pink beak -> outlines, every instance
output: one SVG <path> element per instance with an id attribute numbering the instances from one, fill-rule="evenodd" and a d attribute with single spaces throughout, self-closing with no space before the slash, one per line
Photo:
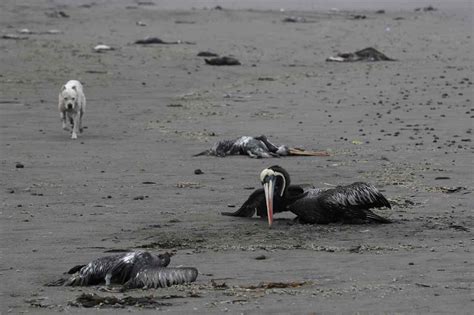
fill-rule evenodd
<path id="1" fill-rule="evenodd" d="M 267 209 L 267 215 L 268 219 L 269 227 L 271 227 L 273 222 L 273 204 L 274 188 L 275 180 L 272 179 L 263 185 L 265 194 Z"/>

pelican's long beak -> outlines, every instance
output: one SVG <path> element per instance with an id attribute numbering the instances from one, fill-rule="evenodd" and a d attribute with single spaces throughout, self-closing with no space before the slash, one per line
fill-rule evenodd
<path id="1" fill-rule="evenodd" d="M 267 208 L 267 212 L 268 222 L 270 227 L 272 226 L 273 218 L 273 203 L 274 191 L 276 179 L 274 176 L 269 176 L 267 180 L 263 185 L 265 194 Z"/>

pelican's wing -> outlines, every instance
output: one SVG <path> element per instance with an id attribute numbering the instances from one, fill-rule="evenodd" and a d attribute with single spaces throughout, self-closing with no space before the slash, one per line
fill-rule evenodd
<path id="1" fill-rule="evenodd" d="M 238 210 L 234 212 L 222 212 L 221 214 L 226 216 L 247 217 L 252 217 L 257 211 L 257 215 L 262 216 L 266 216 L 266 209 L 265 194 L 263 188 L 255 190 Z"/>
<path id="2" fill-rule="evenodd" d="M 371 47 L 369 47 L 355 52 L 354 54 L 358 56 L 364 60 L 373 61 L 381 61 L 379 60 L 386 61 L 395 61 L 395 60 L 388 57 L 384 54 L 377 50 Z"/>
<path id="3" fill-rule="evenodd" d="M 143 268 L 148 267 L 164 267 L 168 265 L 170 261 L 170 255 L 167 253 L 158 255 L 158 256 L 146 251 L 137 251 L 128 253 L 118 260 L 114 266 L 108 271 L 107 276 L 111 283 L 124 284 L 135 275 L 137 271 Z"/>
<path id="4" fill-rule="evenodd" d="M 125 254 L 115 255 L 102 257 L 94 260 L 80 269 L 78 273 L 70 277 L 63 285 L 70 286 L 80 286 L 95 285 L 105 281 L 105 277 L 110 270 L 114 267 L 119 260 Z M 77 269 L 78 268 L 72 268 L 70 271 Z"/>
<path id="5" fill-rule="evenodd" d="M 390 204 L 384 196 L 371 184 L 361 182 L 357 182 L 346 186 L 339 186 L 335 188 L 320 192 L 317 197 L 317 205 L 327 211 L 321 211 L 321 213 L 325 213 L 328 215 L 333 215 L 341 218 L 345 221 L 356 220 L 360 220 L 369 222 L 390 223 L 391 221 L 377 215 L 368 209 L 375 208 L 379 208 L 384 207 L 391 208 Z"/>
<path id="6" fill-rule="evenodd" d="M 141 269 L 133 275 L 129 281 L 125 283 L 124 287 L 128 289 L 137 288 L 151 288 L 168 287 L 174 285 L 189 283 L 194 282 L 198 275 L 198 269 L 189 267 L 185 268 L 174 268 L 152 267 L 146 267 Z"/>
<path id="7" fill-rule="evenodd" d="M 45 286 L 61 286 L 66 284 L 66 282 L 68 282 L 71 277 L 62 277 L 62 278 L 46 283 Z M 77 265 L 73 267 L 68 271 L 64 274 L 68 274 L 72 275 L 78 273 L 82 268 L 86 266 L 87 265 Z"/>

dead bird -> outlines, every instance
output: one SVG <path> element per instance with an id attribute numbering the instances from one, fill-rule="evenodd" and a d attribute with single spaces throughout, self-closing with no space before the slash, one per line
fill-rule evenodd
<path id="1" fill-rule="evenodd" d="M 309 21 L 304 17 L 298 16 L 288 16 L 284 18 L 283 18 L 282 22 L 289 23 L 305 23 Z"/>
<path id="2" fill-rule="evenodd" d="M 384 207 L 391 208 L 390 202 L 371 184 L 359 182 L 344 186 L 340 186 L 330 189 L 322 189 L 297 185 L 291 185 L 290 177 L 287 171 L 277 164 L 263 170 L 260 175 L 260 180 L 263 188 L 255 190 L 238 210 L 232 213 L 223 212 L 222 215 L 242 217 L 252 217 L 256 212 L 258 216 L 268 218 L 269 227 L 272 225 L 274 213 L 289 211 L 297 215 L 297 221 L 309 224 L 325 224 L 338 222 L 355 224 L 366 223 L 391 223 L 390 220 L 373 213 L 370 209 Z"/>
<path id="3" fill-rule="evenodd" d="M 324 151 L 308 151 L 296 148 L 289 148 L 288 146 L 284 145 L 277 146 L 270 142 L 265 135 L 262 135 L 257 137 L 244 136 L 230 140 L 222 140 L 217 142 L 209 149 L 195 155 L 193 156 L 200 156 L 205 155 L 223 157 L 230 155 L 247 155 L 253 158 L 265 158 L 285 156 L 328 156 L 329 154 Z"/>
<path id="4" fill-rule="evenodd" d="M 166 45 L 166 44 L 170 45 L 177 44 L 184 44 L 193 45 L 196 43 L 192 42 L 178 40 L 176 41 L 165 41 L 157 37 L 146 37 L 146 38 L 139 40 L 135 41 L 135 44 L 146 45 L 161 44 Z"/>
<path id="5" fill-rule="evenodd" d="M 241 62 L 235 58 L 234 57 L 224 56 L 222 57 L 217 57 L 209 59 L 205 59 L 205 63 L 209 65 L 221 66 L 226 65 L 230 66 L 237 65 L 241 65 Z"/>
<path id="6" fill-rule="evenodd" d="M 70 269 L 67 273 L 72 275 L 65 279 L 61 279 L 45 284 L 48 286 L 83 286 L 104 284 L 108 286 L 112 284 L 116 284 L 123 285 L 125 289 L 140 288 L 148 288 L 167 287 L 173 285 L 194 282 L 198 276 L 198 272 L 196 268 L 167 268 L 170 262 L 170 253 L 156 255 L 146 251 L 134 251 L 125 253 L 97 258 L 86 265 L 79 265 Z"/>
<path id="7" fill-rule="evenodd" d="M 345 62 L 368 61 L 397 61 L 388 57 L 384 54 L 377 50 L 371 47 L 369 47 L 364 49 L 357 51 L 353 53 L 340 53 L 335 56 L 332 56 L 326 59 L 326 61 L 331 62 Z"/>
<path id="8" fill-rule="evenodd" d="M 197 56 L 202 57 L 215 57 L 220 56 L 216 53 L 215 53 L 208 51 L 202 51 L 198 53 Z"/>

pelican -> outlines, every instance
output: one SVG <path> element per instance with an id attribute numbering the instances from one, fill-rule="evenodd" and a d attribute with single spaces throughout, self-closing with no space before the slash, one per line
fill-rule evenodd
<path id="1" fill-rule="evenodd" d="M 129 289 L 134 288 L 167 287 L 172 285 L 193 282 L 197 279 L 198 272 L 196 268 L 166 268 L 170 262 L 170 256 L 168 253 L 156 255 L 146 251 L 136 251 L 102 257 L 93 260 L 86 265 L 79 265 L 72 268 L 67 273 L 73 275 L 68 278 L 55 281 L 48 284 L 49 285 L 83 286 L 104 284 L 108 286 L 112 284 L 120 284 Z"/>
<path id="2" fill-rule="evenodd" d="M 290 177 L 287 171 L 278 165 L 274 165 L 261 171 L 260 178 L 263 188 L 255 190 L 238 210 L 232 213 L 224 212 L 223 215 L 243 217 L 252 217 L 256 212 L 259 217 L 268 217 L 268 223 L 271 228 L 274 213 L 289 211 L 297 215 L 297 220 L 302 223 L 315 224 L 325 224 L 337 222 L 348 223 L 391 223 L 391 221 L 372 212 L 371 208 L 391 207 L 387 200 L 373 185 L 362 182 L 357 182 L 344 186 L 340 186 L 330 189 L 323 189 L 298 185 L 291 185 Z"/>

